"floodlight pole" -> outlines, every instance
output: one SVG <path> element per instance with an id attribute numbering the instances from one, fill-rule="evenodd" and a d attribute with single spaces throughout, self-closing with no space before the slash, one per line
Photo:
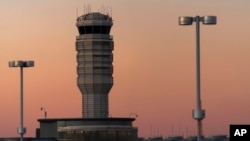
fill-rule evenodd
<path id="1" fill-rule="evenodd" d="M 18 133 L 20 133 L 20 141 L 23 141 L 23 135 L 25 134 L 23 122 L 23 68 L 21 65 L 20 70 L 20 129 L 18 130 L 22 130 Z"/>
<path id="2" fill-rule="evenodd" d="M 201 98 L 200 73 L 200 22 L 204 22 L 202 23 L 206 25 L 211 25 L 216 24 L 216 16 L 207 16 L 199 17 L 201 16 L 197 16 L 195 17 L 179 17 L 179 25 L 192 25 L 193 22 L 196 22 L 196 105 L 196 109 L 193 110 L 193 117 L 196 121 L 197 119 L 197 141 L 201 141 L 202 133 L 202 121 L 205 117 L 205 110 L 202 109 Z"/>
<path id="3" fill-rule="evenodd" d="M 196 92 L 197 94 L 196 98 L 197 104 L 197 109 L 198 111 L 202 111 L 201 100 L 200 91 L 201 93 L 200 77 L 200 17 L 198 16 L 195 17 L 196 27 L 196 82 L 197 88 Z M 202 131 L 202 119 L 197 119 L 197 141 L 201 141 Z"/>
<path id="4" fill-rule="evenodd" d="M 34 61 L 22 61 L 18 60 L 20 61 L 10 61 L 9 63 L 9 67 L 20 67 L 20 127 L 18 127 L 17 131 L 20 136 L 20 141 L 23 141 L 23 136 L 26 132 L 26 129 L 23 124 L 23 114 L 24 116 L 23 109 L 23 67 L 33 67 L 34 65 Z"/>

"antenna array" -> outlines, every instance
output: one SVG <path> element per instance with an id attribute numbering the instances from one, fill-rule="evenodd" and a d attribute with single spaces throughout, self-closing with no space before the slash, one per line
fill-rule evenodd
<path id="1" fill-rule="evenodd" d="M 98 12 L 102 13 L 103 14 L 108 15 L 112 17 L 112 7 L 110 6 L 106 6 L 102 5 L 100 9 L 100 12 L 98 8 Z"/>
<path id="2" fill-rule="evenodd" d="M 103 5 L 99 8 L 101 9 L 98 9 L 98 12 L 104 14 L 104 15 L 108 15 L 108 16 L 112 17 L 112 6 L 107 6 Z M 92 12 L 91 9 L 91 4 L 84 4 L 83 7 L 83 11 L 84 15 Z M 78 13 L 79 15 L 78 10 L 78 6 L 76 6 L 76 14 L 78 18 Z M 84 3 L 84 0 L 82 0 L 82 3 Z"/>
<path id="3" fill-rule="evenodd" d="M 91 12 L 91 5 L 89 4 L 85 5 L 84 3 L 84 14 L 87 14 Z"/>

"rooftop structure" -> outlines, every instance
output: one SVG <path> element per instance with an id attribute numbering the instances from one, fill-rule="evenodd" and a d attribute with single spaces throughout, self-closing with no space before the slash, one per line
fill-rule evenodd
<path id="1" fill-rule="evenodd" d="M 130 118 L 57 118 L 53 119 L 39 119 L 40 125 L 40 137 L 47 138 L 56 138 L 60 141 L 72 140 L 77 141 L 87 140 L 88 141 L 135 141 L 137 138 L 137 128 L 132 128 L 132 122 L 136 119 Z"/>

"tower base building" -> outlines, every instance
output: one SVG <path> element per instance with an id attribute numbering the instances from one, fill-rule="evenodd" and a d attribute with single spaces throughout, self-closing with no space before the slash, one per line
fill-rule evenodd
<path id="1" fill-rule="evenodd" d="M 57 138 L 58 141 L 137 141 L 137 128 L 132 126 L 132 122 L 136 119 L 132 118 L 60 118 L 56 119 L 39 119 L 40 125 L 40 138 Z"/>

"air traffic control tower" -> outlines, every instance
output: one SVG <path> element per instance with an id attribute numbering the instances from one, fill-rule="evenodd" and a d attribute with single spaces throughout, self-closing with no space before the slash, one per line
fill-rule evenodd
<path id="1" fill-rule="evenodd" d="M 112 66 L 113 56 L 112 52 L 114 48 L 113 38 L 110 34 L 110 31 L 113 24 L 112 19 L 108 14 L 104 14 L 97 12 L 99 13 L 88 13 L 78 17 L 76 25 L 78 29 L 79 34 L 76 38 L 76 43 L 75 45 L 77 53 L 77 84 L 82 96 L 82 118 L 69 118 L 37 119 L 40 123 L 40 128 L 38 131 L 38 137 L 55 138 L 59 141 L 137 141 L 137 135 L 138 129 L 131 123 L 136 119 L 131 117 L 119 118 L 109 117 L 108 95 L 113 85 L 113 64 Z"/>
<path id="2" fill-rule="evenodd" d="M 109 35 L 111 27 L 113 24 L 112 19 L 110 16 L 97 13 L 90 13 L 77 18 L 77 27 L 80 35 L 76 38 L 77 61 L 78 65 L 77 68 L 77 72 L 78 76 L 77 81 L 78 86 L 82 94 L 82 110 L 83 118 L 107 118 L 109 114 L 108 107 L 108 96 L 109 92 L 113 85 L 113 76 L 112 78 L 113 70 L 113 64 L 112 66 L 113 59 L 113 55 L 112 53 L 114 46 L 113 40 L 111 35 Z"/>

